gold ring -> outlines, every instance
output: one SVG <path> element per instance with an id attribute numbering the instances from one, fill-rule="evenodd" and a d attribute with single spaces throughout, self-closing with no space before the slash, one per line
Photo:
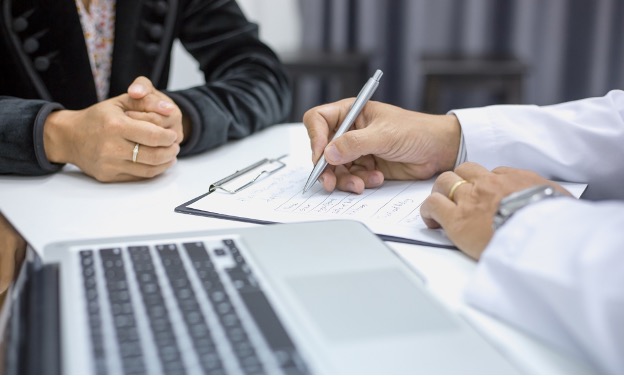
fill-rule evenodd
<path id="1" fill-rule="evenodd" d="M 454 201 L 454 194 L 458 187 L 467 182 L 466 180 L 459 180 L 453 184 L 449 191 L 448 198 L 452 201 Z"/>
<path id="2" fill-rule="evenodd" d="M 139 150 L 140 143 L 136 143 L 136 145 L 134 147 L 132 157 L 132 162 L 135 163 L 137 162 L 137 158 Z"/>

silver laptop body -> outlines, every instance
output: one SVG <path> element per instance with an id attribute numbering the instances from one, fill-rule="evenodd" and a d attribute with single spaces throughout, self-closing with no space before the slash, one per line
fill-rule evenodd
<path id="1" fill-rule="evenodd" d="M 45 264 L 58 266 L 59 305 L 60 317 L 59 365 L 61 373 L 76 374 L 110 373 L 203 374 L 321 373 L 338 374 L 505 374 L 519 372 L 460 317 L 449 311 L 430 295 L 421 278 L 380 240 L 360 223 L 349 221 L 330 221 L 264 226 L 239 229 L 56 243 L 45 248 Z"/>

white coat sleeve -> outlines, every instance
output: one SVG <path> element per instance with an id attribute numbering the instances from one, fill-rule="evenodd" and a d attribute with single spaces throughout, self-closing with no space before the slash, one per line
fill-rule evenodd
<path id="1" fill-rule="evenodd" d="M 479 261 L 474 279 L 466 286 L 465 297 L 467 303 L 526 331 L 556 346 L 574 356 L 580 356 L 602 372 L 624 374 L 624 235 L 624 202 L 608 201 L 599 203 L 567 198 L 558 198 L 543 201 L 523 208 L 498 230 Z"/>
<path id="2" fill-rule="evenodd" d="M 614 89 L 605 96 L 541 107 L 529 105 L 501 105 L 452 111 L 458 118 L 462 128 L 468 161 L 476 162 L 490 169 L 500 166 L 507 166 L 532 170 L 549 179 L 572 182 L 588 183 L 588 188 L 583 197 L 590 199 L 624 199 L 624 146 L 624 91 Z"/>

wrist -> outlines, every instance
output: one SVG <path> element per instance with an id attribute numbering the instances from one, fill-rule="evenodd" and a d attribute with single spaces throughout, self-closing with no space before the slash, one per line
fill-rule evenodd
<path id="1" fill-rule="evenodd" d="M 458 159 L 461 157 L 460 152 L 461 139 L 462 137 L 461 126 L 457 117 L 451 113 L 446 115 L 441 115 L 441 122 L 440 126 L 442 130 L 440 148 L 441 152 L 439 172 L 452 171 L 456 167 Z"/>
<path id="2" fill-rule="evenodd" d="M 536 203 L 545 199 L 561 197 L 566 196 L 549 185 L 538 185 L 519 191 L 513 193 L 503 198 L 499 204 L 499 208 L 495 214 L 493 221 L 493 227 L 495 230 L 502 226 L 513 214 L 527 206 Z"/>
<path id="3" fill-rule="evenodd" d="M 62 110 L 50 113 L 46 119 L 43 128 L 43 132 L 44 150 L 47 158 L 50 162 L 60 164 L 71 163 L 71 130 L 72 119 L 75 115 L 76 111 Z"/>

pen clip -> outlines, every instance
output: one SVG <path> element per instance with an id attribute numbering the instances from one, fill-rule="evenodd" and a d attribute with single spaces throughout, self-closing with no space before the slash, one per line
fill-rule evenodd
<path id="1" fill-rule="evenodd" d="M 287 165 L 281 160 L 288 155 L 283 155 L 274 159 L 265 158 L 241 170 L 239 170 L 223 179 L 220 180 L 212 184 L 209 188 L 209 193 L 211 193 L 218 189 L 222 190 L 228 193 L 233 194 L 239 192 L 253 184 L 262 177 L 270 175 L 285 167 Z M 243 183 L 235 184 L 235 188 L 229 188 L 225 186 L 229 183 L 235 183 L 240 178 L 250 173 L 254 173 L 251 178 L 243 180 Z"/>

